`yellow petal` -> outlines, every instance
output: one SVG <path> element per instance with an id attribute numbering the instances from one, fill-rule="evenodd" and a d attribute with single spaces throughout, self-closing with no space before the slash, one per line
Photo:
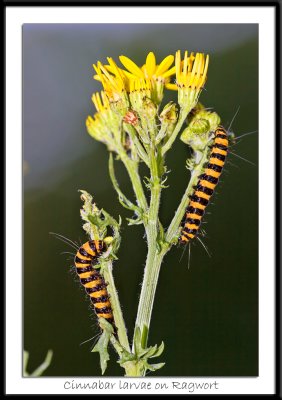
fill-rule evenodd
<path id="1" fill-rule="evenodd" d="M 155 56 L 153 52 L 151 52 L 147 55 L 146 62 L 146 69 L 148 77 L 152 77 L 154 75 L 156 68 L 156 60 Z"/>
<path id="2" fill-rule="evenodd" d="M 174 90 L 176 91 L 178 90 L 178 86 L 176 84 L 168 83 L 166 84 L 165 85 L 166 89 L 170 90 Z"/>
<path id="3" fill-rule="evenodd" d="M 131 60 L 128 57 L 124 56 L 120 56 L 119 58 L 121 62 L 124 66 L 126 68 L 134 75 L 141 78 L 144 76 L 142 70 Z"/>
<path id="4" fill-rule="evenodd" d="M 170 67 L 174 61 L 174 57 L 173 55 L 169 55 L 163 60 L 157 68 L 156 73 L 157 77 L 158 76 L 162 75 L 164 78 L 164 72 L 166 72 Z"/>
<path id="5" fill-rule="evenodd" d="M 93 78 L 94 79 L 101 82 L 101 77 L 98 75 L 94 75 Z"/>
<path id="6" fill-rule="evenodd" d="M 180 78 L 181 66 L 181 54 L 179 49 L 176 53 L 175 60 L 176 74 L 178 80 Z"/>
<path id="7" fill-rule="evenodd" d="M 98 112 L 102 110 L 103 108 L 100 97 L 99 93 L 95 93 L 97 94 L 93 94 L 92 99 L 93 102 L 97 111 Z"/>
<path id="8" fill-rule="evenodd" d="M 184 59 L 183 68 L 182 70 L 185 75 L 187 73 L 188 59 L 188 53 L 186 50 L 184 54 Z"/>
<path id="9" fill-rule="evenodd" d="M 167 71 L 165 73 L 161 74 L 163 78 L 166 78 L 170 76 L 175 74 L 176 72 L 176 68 L 175 66 L 173 67 Z"/>
<path id="10" fill-rule="evenodd" d="M 129 72 L 125 70 L 122 70 L 122 71 L 129 80 L 132 79 L 136 79 L 136 76 Z"/>

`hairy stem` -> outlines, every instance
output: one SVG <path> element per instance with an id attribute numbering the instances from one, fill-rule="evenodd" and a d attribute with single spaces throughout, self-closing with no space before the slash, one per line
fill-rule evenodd
<path id="1" fill-rule="evenodd" d="M 130 351 L 130 348 L 127 335 L 126 329 L 118 296 L 113 277 L 112 268 L 112 263 L 113 262 L 109 261 L 104 263 L 103 268 L 103 274 L 105 279 L 108 284 L 107 290 L 110 296 L 110 300 L 113 311 L 114 319 L 118 332 L 118 338 L 121 345 L 128 351 Z"/>
<path id="2" fill-rule="evenodd" d="M 178 121 L 171 135 L 167 141 L 162 148 L 161 154 L 164 156 L 166 152 L 170 149 L 178 134 L 181 129 L 184 122 L 189 112 L 190 108 L 181 108 L 180 111 Z"/>
<path id="3" fill-rule="evenodd" d="M 146 211 L 148 206 L 147 203 L 141 180 L 138 171 L 138 163 L 129 159 L 125 153 L 121 154 L 121 159 L 127 170 L 130 178 L 137 201 L 138 205 L 144 212 Z"/>
<path id="4" fill-rule="evenodd" d="M 152 146 L 151 153 L 151 166 L 150 164 L 151 176 L 150 180 L 151 188 L 151 196 L 150 205 L 148 213 L 148 221 L 146 227 L 145 225 L 147 235 L 148 245 L 148 252 L 140 297 L 136 321 L 135 328 L 140 327 L 142 338 L 142 346 L 145 347 L 147 343 L 148 334 L 155 295 L 156 285 L 158 280 L 159 270 L 162 259 L 157 259 L 157 250 L 158 246 L 157 242 L 158 236 L 158 218 L 161 190 L 160 178 L 158 171 L 157 159 L 154 148 Z"/>

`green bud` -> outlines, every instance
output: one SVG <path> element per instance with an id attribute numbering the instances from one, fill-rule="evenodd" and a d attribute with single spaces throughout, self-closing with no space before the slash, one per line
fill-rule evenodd
<path id="1" fill-rule="evenodd" d="M 110 102 L 110 108 L 114 113 L 119 115 L 123 117 L 125 116 L 129 109 L 129 102 L 128 97 L 126 93 L 124 93 L 124 94 L 120 99 L 116 101 Z"/>
<path id="2" fill-rule="evenodd" d="M 142 114 L 150 120 L 156 119 L 155 118 L 157 114 L 157 108 L 156 106 L 150 98 L 146 97 L 143 98 L 142 110 Z"/>
<path id="3" fill-rule="evenodd" d="M 206 110 L 203 105 L 198 103 L 188 116 L 187 121 L 188 126 L 183 132 L 180 138 L 183 142 L 189 145 L 196 151 L 200 151 L 204 149 L 211 140 L 210 132 L 215 131 L 220 123 L 220 118 L 217 113 Z"/>
<path id="4" fill-rule="evenodd" d="M 209 134 L 209 128 L 210 126 L 208 121 L 206 120 L 201 119 L 196 121 L 195 121 L 186 128 L 183 132 L 180 138 L 182 141 L 190 146 L 196 151 L 200 151 L 204 149 L 207 145 L 210 139 Z"/>

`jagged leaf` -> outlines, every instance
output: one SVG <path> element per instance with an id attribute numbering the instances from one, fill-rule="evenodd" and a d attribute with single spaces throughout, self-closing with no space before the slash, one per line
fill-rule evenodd
<path id="1" fill-rule="evenodd" d="M 103 375 L 107 367 L 107 363 L 110 359 L 108 351 L 108 346 L 111 336 L 114 331 L 112 325 L 103 318 L 99 318 L 99 324 L 103 330 L 103 331 L 98 341 L 94 347 L 91 351 L 94 352 L 98 352 L 100 356 L 100 364 L 102 372 Z"/>
<path id="2" fill-rule="evenodd" d="M 92 352 L 98 352 L 100 356 L 100 364 L 102 373 L 103 375 L 107 367 L 107 363 L 109 360 L 110 359 L 108 351 L 108 346 L 110 338 L 110 336 L 108 332 L 104 331 L 100 337 L 94 348 L 93 347 Z"/>

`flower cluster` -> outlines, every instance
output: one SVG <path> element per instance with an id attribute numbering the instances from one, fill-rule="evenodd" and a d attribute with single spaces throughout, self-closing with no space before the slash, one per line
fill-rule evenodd
<path id="1" fill-rule="evenodd" d="M 120 154 L 130 142 L 131 150 L 139 157 L 144 160 L 146 150 L 146 146 L 151 146 L 152 142 L 165 145 L 177 123 L 177 117 L 181 115 L 183 122 L 191 110 L 196 106 L 199 96 L 207 78 L 209 58 L 202 53 L 189 54 L 186 50 L 182 59 L 180 50 L 174 55 L 168 55 L 158 64 L 154 53 L 150 52 L 147 56 L 144 64 L 139 66 L 123 54 L 119 58 L 123 68 L 119 67 L 111 57 L 107 58 L 108 63 L 104 64 L 99 61 L 93 65 L 95 72 L 94 79 L 100 81 L 103 87 L 101 94 L 95 93 L 92 99 L 97 111 L 93 117 L 89 116 L 86 121 L 87 130 L 91 136 L 107 145 L 109 150 L 114 151 Z M 168 103 L 160 113 L 159 108 L 163 98 L 165 89 L 178 91 L 178 98 L 179 114 L 175 103 Z"/>

